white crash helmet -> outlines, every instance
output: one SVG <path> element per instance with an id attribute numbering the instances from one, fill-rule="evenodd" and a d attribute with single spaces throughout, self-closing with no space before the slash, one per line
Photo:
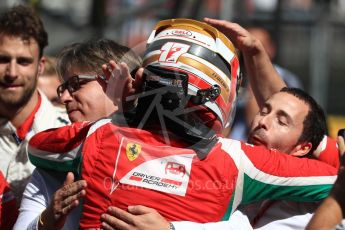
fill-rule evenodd
<path id="1" fill-rule="evenodd" d="M 184 84 L 186 87 L 186 95 L 190 97 L 195 104 L 202 104 L 214 113 L 220 121 L 223 128 L 228 128 L 232 122 L 236 104 L 237 90 L 240 79 L 240 71 L 239 58 L 235 48 L 231 41 L 222 33 L 215 28 L 205 23 L 189 19 L 173 19 L 159 21 L 150 36 L 147 43 L 147 49 L 144 56 L 144 67 L 151 70 L 162 77 L 166 72 L 184 74 L 188 76 L 188 84 Z"/>

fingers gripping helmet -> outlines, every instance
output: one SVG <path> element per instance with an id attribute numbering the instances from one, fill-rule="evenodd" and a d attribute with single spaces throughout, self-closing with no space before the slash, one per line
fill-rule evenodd
<path id="1" fill-rule="evenodd" d="M 230 127 L 235 109 L 236 92 L 240 74 L 239 60 L 234 46 L 226 36 L 216 29 L 208 24 L 193 20 L 187 19 L 173 19 L 162 21 L 158 23 L 148 39 L 147 49 L 144 56 L 144 67 L 157 76 L 145 79 L 146 83 L 150 81 L 159 81 L 160 84 L 171 85 L 177 84 L 183 88 L 183 92 L 188 99 L 188 103 L 198 105 L 202 105 L 211 110 L 221 123 L 222 128 Z M 175 75 L 179 80 L 171 80 Z M 173 101 L 168 97 L 168 101 Z"/>

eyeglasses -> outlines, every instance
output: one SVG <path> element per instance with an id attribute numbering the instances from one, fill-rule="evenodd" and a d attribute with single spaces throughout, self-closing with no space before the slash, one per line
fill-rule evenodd
<path id="1" fill-rule="evenodd" d="M 67 89 L 70 94 L 80 89 L 82 84 L 84 84 L 90 81 L 97 80 L 95 79 L 100 79 L 106 82 L 106 80 L 105 76 L 99 75 L 77 75 L 70 77 L 67 81 L 58 86 L 57 90 L 57 94 L 60 99 L 62 95 L 65 90 Z"/>

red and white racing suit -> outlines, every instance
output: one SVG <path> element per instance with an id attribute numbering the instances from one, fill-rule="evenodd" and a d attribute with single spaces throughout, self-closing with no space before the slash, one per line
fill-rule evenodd
<path id="1" fill-rule="evenodd" d="M 185 147 L 184 143 L 170 140 L 170 145 L 166 145 L 162 135 L 139 129 L 119 126 L 113 123 L 111 119 L 103 119 L 93 124 L 85 122 L 42 132 L 34 136 L 29 143 L 29 154 L 31 162 L 39 167 L 64 171 L 74 171 L 88 182 L 87 193 L 83 205 L 83 215 L 80 222 L 81 229 L 100 228 L 100 214 L 105 213 L 111 204 L 126 210 L 128 205 L 142 204 L 157 209 L 167 220 L 188 220 L 198 222 L 209 222 L 227 219 L 240 203 L 249 203 L 267 199 L 288 199 L 298 201 L 318 201 L 326 197 L 336 177 L 337 170 L 329 165 L 316 160 L 300 159 L 279 153 L 275 151 L 229 139 L 220 138 L 204 160 L 200 160 L 194 151 Z"/>

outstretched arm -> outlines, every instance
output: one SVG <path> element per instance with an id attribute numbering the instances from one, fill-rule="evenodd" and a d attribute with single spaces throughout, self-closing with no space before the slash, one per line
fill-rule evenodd
<path id="1" fill-rule="evenodd" d="M 259 107 L 272 95 L 277 92 L 282 88 L 286 86 L 284 82 L 276 71 L 269 58 L 269 57 L 260 41 L 253 36 L 246 30 L 238 24 L 229 22 L 224 20 L 219 20 L 215 19 L 205 18 L 205 22 L 215 27 L 225 34 L 234 44 L 236 48 L 240 50 L 242 53 L 244 61 L 246 75 L 248 76 L 256 99 L 258 103 Z"/>

